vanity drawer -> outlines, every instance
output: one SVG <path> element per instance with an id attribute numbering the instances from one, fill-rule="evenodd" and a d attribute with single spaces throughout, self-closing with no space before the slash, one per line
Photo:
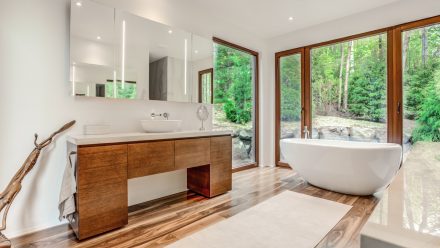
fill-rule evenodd
<path id="1" fill-rule="evenodd" d="M 210 138 L 198 138 L 194 139 L 175 140 L 175 165 L 176 169 L 180 169 L 189 168 L 197 166 L 207 165 L 210 164 Z"/>
<path id="2" fill-rule="evenodd" d="M 174 141 L 160 141 L 156 142 L 152 142 L 129 144 L 128 147 L 128 178 L 133 178 L 166 172 L 171 171 L 175 169 L 174 164 Z"/>

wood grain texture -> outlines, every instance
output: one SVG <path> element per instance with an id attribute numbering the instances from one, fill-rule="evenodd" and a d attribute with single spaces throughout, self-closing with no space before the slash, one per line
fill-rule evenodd
<path id="1" fill-rule="evenodd" d="M 228 192 L 232 187 L 232 136 L 224 136 L 222 137 L 212 137 L 210 143 L 210 165 L 191 168 L 187 169 L 187 185 L 188 189 L 208 197 L 213 197 Z"/>
<path id="2" fill-rule="evenodd" d="M 232 136 L 224 136 L 222 137 L 215 137 L 211 138 L 211 150 L 210 183 L 210 197 L 216 196 L 227 192 L 232 189 L 232 177 L 230 176 L 232 173 Z"/>
<path id="3" fill-rule="evenodd" d="M 138 143 L 128 145 L 128 178 L 134 178 L 139 177 L 171 171 L 175 169 L 174 158 L 174 141 L 162 141 L 156 142 L 152 142 Z"/>
<path id="4" fill-rule="evenodd" d="M 292 170 L 281 168 L 257 168 L 233 174 L 233 187 L 232 191 L 214 198 L 208 199 L 189 191 L 130 207 L 129 224 L 121 228 L 87 240 L 81 241 L 76 240 L 72 232 L 67 233 L 63 230 L 58 233 L 51 232 L 44 238 L 36 232 L 34 240 L 31 236 L 26 236 L 24 240 L 16 239 L 12 240 L 16 248 L 27 247 L 79 247 L 83 248 L 94 247 L 163 247 L 222 220 L 230 217 L 247 209 L 284 191 L 288 190 L 354 206 L 347 214 L 328 234 L 317 246 L 321 248 L 326 247 L 359 247 L 359 231 L 369 216 L 379 199 L 373 196 L 363 197 L 345 195 L 317 188 L 308 184 Z"/>
<path id="5" fill-rule="evenodd" d="M 184 139 L 175 141 L 175 169 L 183 169 L 198 166 L 206 165 L 210 164 L 210 138 L 196 138 L 194 139 Z"/>
<path id="6" fill-rule="evenodd" d="M 278 165 L 280 164 L 280 145 L 279 145 L 281 137 L 281 74 L 281 59 L 284 57 L 293 55 L 297 54 L 300 55 L 301 77 L 301 124 L 300 129 L 301 137 L 305 136 L 303 132 L 306 121 L 305 120 L 310 118 L 308 116 L 306 119 L 306 114 L 305 110 L 307 101 L 306 102 L 305 91 L 306 86 L 305 69 L 305 48 L 300 48 L 296 49 L 293 49 L 276 53 L 275 56 L 275 164 Z"/>
<path id="7" fill-rule="evenodd" d="M 77 192 L 76 196 L 77 212 L 77 222 L 73 224 L 73 227 L 78 239 L 84 239 L 122 226 L 128 223 L 127 167 L 127 145 L 108 145 L 110 146 L 82 147 L 78 147 L 77 172 Z"/>

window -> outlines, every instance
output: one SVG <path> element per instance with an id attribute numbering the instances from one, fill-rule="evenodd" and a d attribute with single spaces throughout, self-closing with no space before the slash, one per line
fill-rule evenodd
<path id="1" fill-rule="evenodd" d="M 213 93 L 212 95 L 213 87 L 213 68 L 209 68 L 211 69 L 204 70 L 199 72 L 198 80 L 199 84 L 199 102 L 201 103 L 205 103 L 212 104 L 213 102 Z"/>
<path id="2" fill-rule="evenodd" d="M 300 52 L 288 55 L 278 58 L 279 67 L 278 65 L 278 71 L 280 79 L 278 103 L 280 107 L 280 112 L 277 117 L 280 123 L 280 132 L 278 136 L 278 141 L 287 138 L 301 138 L 302 104 L 302 85 L 302 56 Z M 279 161 L 283 162 L 285 160 L 278 150 L 277 152 L 281 156 Z"/>
<path id="3" fill-rule="evenodd" d="M 408 152 L 413 145 L 419 142 L 425 142 L 424 149 L 433 148 L 438 149 L 436 146 L 427 144 L 434 142 L 440 142 L 440 24 L 436 24 L 402 32 L 402 64 L 403 86 L 403 141 L 404 151 Z"/>
<path id="4" fill-rule="evenodd" d="M 312 137 L 319 139 L 331 139 L 376 142 L 387 142 L 387 134 L 387 38 L 386 33 L 311 49 L 311 87 L 312 109 Z"/>
<path id="5" fill-rule="evenodd" d="M 214 39 L 215 43 L 214 48 L 214 93 L 213 97 L 214 107 L 213 125 L 216 130 L 233 130 L 233 168 L 256 164 L 258 158 L 257 135 L 258 131 L 257 126 L 258 121 L 257 116 L 258 107 L 256 103 L 257 89 L 257 66 L 258 54 L 230 43 Z"/>

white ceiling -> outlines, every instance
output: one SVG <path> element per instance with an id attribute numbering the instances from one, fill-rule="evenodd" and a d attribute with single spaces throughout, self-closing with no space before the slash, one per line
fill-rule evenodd
<path id="1" fill-rule="evenodd" d="M 169 22 L 189 27 L 195 27 L 195 30 L 201 29 L 200 26 L 220 23 L 226 27 L 230 27 L 248 32 L 248 33 L 263 39 L 268 39 L 295 31 L 377 8 L 393 3 L 407 1 L 420 1 L 418 0 L 123 0 L 92 0 L 106 4 L 161 22 Z M 289 17 L 294 17 L 293 21 L 288 20 Z"/>
<path id="2" fill-rule="evenodd" d="M 187 0 L 188 4 L 193 4 L 199 8 L 203 8 L 209 15 L 221 18 L 228 23 L 239 27 L 263 38 L 270 38 L 333 20 L 339 19 L 347 16 L 366 11 L 382 6 L 403 0 L 219 0 Z M 289 17 L 293 17 L 293 21 L 288 20 Z"/>

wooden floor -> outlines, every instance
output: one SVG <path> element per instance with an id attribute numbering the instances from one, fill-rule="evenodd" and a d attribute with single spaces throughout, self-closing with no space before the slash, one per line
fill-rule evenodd
<path id="1" fill-rule="evenodd" d="M 13 240 L 15 247 L 125 247 L 162 247 L 215 223 L 247 209 L 284 191 L 289 190 L 354 206 L 347 214 L 316 247 L 359 247 L 359 232 L 379 199 L 373 196 L 367 197 L 348 196 L 320 189 L 308 184 L 290 169 L 278 168 L 257 168 L 238 172 L 233 174 L 233 191 L 209 200 L 191 192 L 186 192 L 130 207 L 129 224 L 125 227 L 79 243 L 70 229 L 65 226 L 61 226 L 45 231 L 32 234 Z"/>

